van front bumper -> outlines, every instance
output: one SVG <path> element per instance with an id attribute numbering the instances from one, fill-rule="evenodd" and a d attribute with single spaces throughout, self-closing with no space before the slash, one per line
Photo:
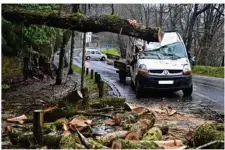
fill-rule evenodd
<path id="1" fill-rule="evenodd" d="M 190 88 L 192 85 L 192 75 L 187 75 L 169 76 L 164 76 L 146 75 L 137 75 L 136 77 L 136 81 L 140 82 L 139 83 L 140 88 L 147 89 L 171 90 L 179 90 L 187 88 Z M 159 81 L 173 81 L 173 84 L 159 84 Z"/>

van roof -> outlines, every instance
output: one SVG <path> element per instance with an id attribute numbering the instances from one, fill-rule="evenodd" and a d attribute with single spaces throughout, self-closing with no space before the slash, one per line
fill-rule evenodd
<path id="1" fill-rule="evenodd" d="M 86 49 L 86 51 L 99 51 L 96 49 Z"/>
<path id="2" fill-rule="evenodd" d="M 168 33 L 165 32 L 163 36 L 161 43 L 160 41 L 161 46 L 162 46 L 170 44 L 177 42 L 183 42 L 183 41 L 179 33 L 177 32 L 166 32 Z"/>

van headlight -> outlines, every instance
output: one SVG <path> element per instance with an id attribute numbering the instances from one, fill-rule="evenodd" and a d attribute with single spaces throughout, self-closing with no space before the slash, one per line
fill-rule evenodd
<path id="1" fill-rule="evenodd" d="M 192 74 L 191 67 L 188 65 L 184 65 L 183 68 L 183 74 L 186 75 L 191 75 Z"/>
<path id="2" fill-rule="evenodd" d="M 146 65 L 142 64 L 140 64 L 138 68 L 138 74 L 149 74 L 148 70 Z"/>

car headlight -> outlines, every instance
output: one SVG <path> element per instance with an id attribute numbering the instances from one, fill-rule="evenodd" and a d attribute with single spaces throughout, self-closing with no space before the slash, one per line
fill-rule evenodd
<path id="1" fill-rule="evenodd" d="M 149 74 L 148 70 L 146 65 L 142 64 L 140 64 L 138 68 L 138 74 Z"/>
<path id="2" fill-rule="evenodd" d="M 192 74 L 191 67 L 188 65 L 184 65 L 183 68 L 183 73 L 184 75 L 188 75 Z"/>

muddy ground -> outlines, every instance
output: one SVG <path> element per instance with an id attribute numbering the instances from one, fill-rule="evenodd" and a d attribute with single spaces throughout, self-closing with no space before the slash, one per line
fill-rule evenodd
<path id="1" fill-rule="evenodd" d="M 33 112 L 33 110 L 41 108 L 43 104 L 53 103 L 57 103 L 57 101 L 61 99 L 70 90 L 75 89 L 73 88 L 79 89 L 80 87 L 79 82 L 80 84 L 80 74 L 76 73 L 72 75 L 67 75 L 67 69 L 65 69 L 64 72 L 64 76 L 63 80 L 62 85 L 55 85 L 55 79 L 47 78 L 43 80 L 33 79 L 29 79 L 26 81 L 20 81 L 14 84 L 10 85 L 10 88 L 2 91 L 2 133 L 3 133 L 7 124 L 6 119 L 18 116 L 25 114 L 27 116 L 31 116 Z M 4 137 L 4 134 L 2 137 L 3 144 L 2 142 L 2 148 L 10 148 L 8 144 L 8 139 Z M 109 86 L 105 91 L 106 95 L 113 95 L 112 89 Z M 94 97 L 98 95 L 99 94 L 95 92 L 90 95 L 90 97 Z"/>

